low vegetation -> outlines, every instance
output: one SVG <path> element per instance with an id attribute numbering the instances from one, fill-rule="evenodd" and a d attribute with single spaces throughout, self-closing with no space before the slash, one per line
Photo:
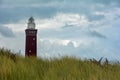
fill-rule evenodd
<path id="1" fill-rule="evenodd" d="M 99 60 L 98 61 L 94 59 L 85 60 L 75 59 L 77 58 L 64 57 L 60 59 L 55 59 L 55 58 L 50 60 L 38 58 L 31 57 L 27 58 L 21 57 L 21 56 L 11 52 L 10 50 L 0 49 L 0 80 L 120 80 L 120 67 L 119 63 L 112 64 L 111 65 L 107 59 L 103 62 L 101 62 L 102 58 Z"/>

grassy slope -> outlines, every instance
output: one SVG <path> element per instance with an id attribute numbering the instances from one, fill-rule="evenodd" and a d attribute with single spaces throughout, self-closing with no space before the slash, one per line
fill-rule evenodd
<path id="1" fill-rule="evenodd" d="M 31 58 L 25 58 L 18 56 L 17 55 L 14 61 L 14 58 L 10 56 L 12 53 L 8 50 L 1 49 L 0 52 L 0 80 L 120 80 L 120 66 L 116 64 L 112 65 L 109 65 L 102 67 L 93 63 L 89 61 L 84 61 L 73 58 L 63 57 L 65 58 L 60 59 L 46 60 Z"/>

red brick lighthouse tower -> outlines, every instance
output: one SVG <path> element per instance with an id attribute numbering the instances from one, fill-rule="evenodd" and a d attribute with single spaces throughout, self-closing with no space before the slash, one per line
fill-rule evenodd
<path id="1" fill-rule="evenodd" d="M 32 56 L 36 57 L 37 55 L 37 29 L 35 29 L 35 23 L 33 17 L 30 17 L 28 21 L 28 25 L 26 30 L 25 31 L 26 35 L 26 39 L 25 52 L 25 56 Z"/>

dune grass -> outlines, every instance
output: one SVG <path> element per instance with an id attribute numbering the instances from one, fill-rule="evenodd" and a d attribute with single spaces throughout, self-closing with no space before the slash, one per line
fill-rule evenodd
<path id="1" fill-rule="evenodd" d="M 29 57 L 25 58 L 17 55 L 14 56 L 14 55 L 10 50 L 0 49 L 0 80 L 120 80 L 120 66 L 119 64 L 115 64 L 103 65 L 101 66 L 94 63 L 88 60 L 82 60 L 70 57 L 64 57 L 60 59 L 55 59 L 55 58 L 50 60 L 31 57 L 27 58 Z"/>

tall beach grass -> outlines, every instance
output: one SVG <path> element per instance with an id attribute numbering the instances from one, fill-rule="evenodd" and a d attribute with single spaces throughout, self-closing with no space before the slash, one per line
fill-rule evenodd
<path id="1" fill-rule="evenodd" d="M 0 80 L 120 80 L 120 66 L 119 64 L 115 64 L 99 65 L 92 62 L 93 61 L 77 59 L 72 57 L 64 57 L 60 59 L 55 58 L 50 60 L 44 59 L 39 58 L 29 57 L 24 58 L 24 57 L 18 55 L 14 55 L 14 53 L 13 53 L 9 50 L 4 49 L 0 49 Z"/>

